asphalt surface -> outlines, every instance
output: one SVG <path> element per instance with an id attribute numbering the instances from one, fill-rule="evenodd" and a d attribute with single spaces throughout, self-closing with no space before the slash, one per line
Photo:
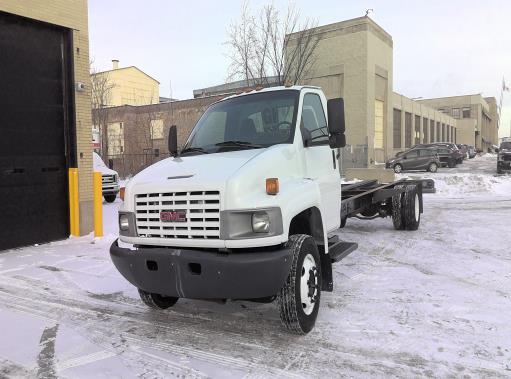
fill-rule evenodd
<path id="1" fill-rule="evenodd" d="M 295 377 L 331 378 L 342 377 L 511 377 L 511 302 L 511 260 L 509 253 L 509 220 L 511 216 L 511 193 L 494 194 L 492 186 L 506 186 L 511 177 L 495 178 L 495 158 L 469 160 L 453 169 L 441 169 L 438 174 L 412 173 L 437 179 L 440 192 L 425 197 L 425 209 L 418 232 L 395 231 L 389 218 L 367 221 L 349 219 L 347 227 L 337 232 L 342 239 L 358 242 L 360 248 L 334 267 L 334 292 L 322 294 L 320 312 L 315 329 L 305 337 L 292 336 L 282 329 L 275 305 L 240 302 L 215 303 L 181 299 L 171 310 L 159 311 L 146 308 L 138 298 L 137 291 L 118 274 L 109 258 L 108 247 L 116 237 L 116 212 L 118 203 L 104 205 L 106 236 L 101 239 L 84 237 L 0 253 L 0 377 L 139 378 L 178 377 L 182 378 Z"/>

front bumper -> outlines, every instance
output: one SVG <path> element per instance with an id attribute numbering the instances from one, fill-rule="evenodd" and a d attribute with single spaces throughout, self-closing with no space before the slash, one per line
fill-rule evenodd
<path id="1" fill-rule="evenodd" d="M 507 161 L 502 160 L 500 161 L 498 161 L 497 164 L 498 169 L 503 170 L 511 170 L 511 161 L 505 160 Z"/>
<path id="2" fill-rule="evenodd" d="M 273 250 L 255 251 L 248 251 L 237 253 L 220 253 L 196 249 L 164 248 L 141 248 L 134 250 L 127 248 L 120 248 L 116 239 L 111 246 L 110 251 L 111 259 L 118 270 L 131 284 L 147 292 L 176 297 L 198 299 L 251 299 L 276 295 L 284 283 L 289 273 L 291 262 L 291 250 L 282 248 Z"/>
<path id="3" fill-rule="evenodd" d="M 116 194 L 119 192 L 119 188 L 120 188 L 118 184 L 114 184 L 116 185 L 112 185 L 104 186 L 102 188 L 102 193 L 105 194 Z"/>

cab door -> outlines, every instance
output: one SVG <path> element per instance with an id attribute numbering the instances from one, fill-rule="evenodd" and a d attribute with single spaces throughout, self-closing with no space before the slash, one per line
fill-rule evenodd
<path id="1" fill-rule="evenodd" d="M 340 204 L 341 200 L 340 175 L 337 166 L 337 159 L 334 150 L 330 149 L 327 123 L 326 118 L 326 103 L 317 92 L 308 92 L 303 95 L 301 118 L 300 116 L 300 128 L 304 145 L 305 165 L 305 171 L 306 177 L 316 181 L 318 183 L 321 195 L 321 199 L 324 226 L 328 232 L 340 227 Z"/>

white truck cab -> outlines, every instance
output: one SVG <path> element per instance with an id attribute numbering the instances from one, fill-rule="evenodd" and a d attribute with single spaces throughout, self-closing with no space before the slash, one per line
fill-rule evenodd
<path id="1" fill-rule="evenodd" d="M 182 150 L 178 154 L 174 127 L 170 130 L 169 149 L 174 156 L 156 163 L 133 177 L 126 186 L 124 201 L 119 212 L 120 244 L 115 240 L 110 250 L 113 262 L 125 278 L 138 288 L 141 298 L 147 305 L 157 308 L 166 308 L 173 305 L 179 298 L 214 299 L 278 300 L 281 319 L 288 330 L 301 334 L 309 332 L 314 325 L 319 307 L 321 290 L 332 291 L 332 273 L 328 234 L 341 226 L 341 180 L 337 165 L 340 147 L 345 146 L 343 99 L 327 100 L 320 88 L 305 86 L 267 88 L 229 97 L 211 105 L 197 123 Z"/>
<path id="2" fill-rule="evenodd" d="M 102 173 L 102 193 L 105 200 L 109 203 L 114 202 L 117 195 L 119 191 L 119 176 L 117 172 L 107 167 L 101 158 L 97 153 L 93 152 L 93 167 L 94 171 Z"/>

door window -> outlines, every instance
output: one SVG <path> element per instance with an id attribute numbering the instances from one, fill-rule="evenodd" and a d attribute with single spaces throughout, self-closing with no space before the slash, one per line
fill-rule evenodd
<path id="1" fill-rule="evenodd" d="M 301 128 L 304 139 L 308 144 L 309 146 L 316 145 L 328 144 L 329 139 L 327 125 L 320 97 L 316 94 L 309 93 L 304 96 L 301 122 Z"/>
<path id="2" fill-rule="evenodd" d="M 406 159 L 415 158 L 418 156 L 418 151 L 414 150 L 416 151 L 412 151 L 406 154 Z"/>

